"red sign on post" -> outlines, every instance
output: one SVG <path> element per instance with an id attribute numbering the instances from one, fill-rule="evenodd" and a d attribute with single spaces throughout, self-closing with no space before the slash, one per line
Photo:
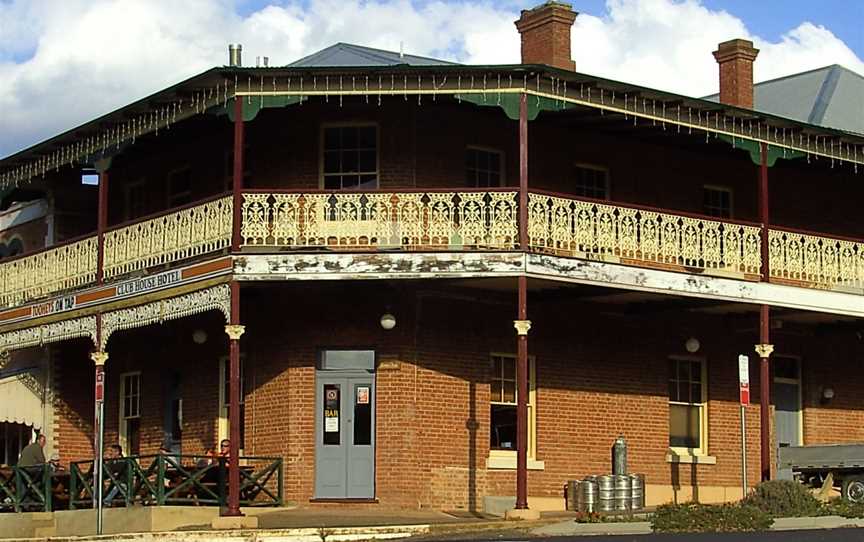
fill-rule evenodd
<path id="1" fill-rule="evenodd" d="M 104 399 L 104 367 L 100 365 L 96 365 L 95 370 L 95 402 L 102 402 Z"/>
<path id="2" fill-rule="evenodd" d="M 747 407 L 750 403 L 749 376 L 749 357 L 745 355 L 739 355 L 738 362 L 739 360 L 739 384 L 740 404 Z"/>

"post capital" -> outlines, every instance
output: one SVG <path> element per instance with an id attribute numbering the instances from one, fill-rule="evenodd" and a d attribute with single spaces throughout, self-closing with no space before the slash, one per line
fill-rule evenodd
<path id="1" fill-rule="evenodd" d="M 90 354 L 90 358 L 94 361 L 95 366 L 104 366 L 107 361 L 109 356 L 107 352 L 103 351 L 95 351 Z"/>
<path id="2" fill-rule="evenodd" d="M 768 358 L 773 353 L 774 349 L 774 345 L 770 344 L 756 344 L 754 348 L 756 352 L 760 358 Z"/>
<path id="3" fill-rule="evenodd" d="M 225 326 L 225 331 L 228 336 L 230 340 L 239 340 L 245 331 L 245 326 L 237 324 L 230 324 Z"/>
<path id="4" fill-rule="evenodd" d="M 518 335 L 523 336 L 527 335 L 531 328 L 532 324 L 530 320 L 514 320 L 513 323 Z"/>

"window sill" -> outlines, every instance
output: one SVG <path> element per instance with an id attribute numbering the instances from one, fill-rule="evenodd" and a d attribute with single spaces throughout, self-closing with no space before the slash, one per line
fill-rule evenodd
<path id="1" fill-rule="evenodd" d="M 508 470 L 516 470 L 516 453 L 505 455 L 490 455 L 487 459 L 486 465 L 487 469 Z M 528 458 L 527 463 L 528 470 L 545 470 L 545 462 L 529 458 Z"/>
<path id="2" fill-rule="evenodd" d="M 681 455 L 673 453 L 666 454 L 666 462 L 671 463 L 700 464 L 715 465 L 717 461 L 716 456 L 700 455 L 695 455 L 689 454 L 685 455 Z"/>

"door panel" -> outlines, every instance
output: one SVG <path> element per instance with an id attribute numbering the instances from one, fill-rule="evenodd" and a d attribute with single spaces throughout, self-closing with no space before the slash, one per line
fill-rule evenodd
<path id="1" fill-rule="evenodd" d="M 337 371 L 319 371 L 316 380 L 316 458 L 315 497 L 320 498 L 374 498 L 374 408 L 374 378 L 370 376 L 340 376 Z"/>
<path id="2" fill-rule="evenodd" d="M 775 408 L 775 434 L 778 448 L 799 445 L 801 439 L 800 426 L 799 384 L 786 382 L 775 382 L 773 391 Z M 777 468 L 777 479 L 792 479 L 792 469 L 781 469 Z M 777 456 L 779 461 L 779 449 Z"/>

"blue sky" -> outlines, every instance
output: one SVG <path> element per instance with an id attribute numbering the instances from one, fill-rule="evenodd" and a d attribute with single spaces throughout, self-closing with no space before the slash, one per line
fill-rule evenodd
<path id="1" fill-rule="evenodd" d="M 777 41 L 781 35 L 802 22 L 807 21 L 826 27 L 847 44 L 860 58 L 864 58 L 864 0 L 702 0 L 702 4 L 712 9 L 727 11 L 743 20 L 752 32 L 768 40 Z M 606 0 L 569 0 L 575 10 L 591 15 L 602 16 L 607 13 Z M 245 15 L 259 10 L 266 5 L 289 3 L 271 0 L 239 0 L 238 5 L 238 12 Z M 524 1 L 492 1 L 488 3 L 506 9 L 526 9 L 539 4 L 540 0 Z M 429 0 L 413 2 L 417 5 L 430 4 Z M 308 5 L 308 1 L 300 1 L 300 5 Z"/>

